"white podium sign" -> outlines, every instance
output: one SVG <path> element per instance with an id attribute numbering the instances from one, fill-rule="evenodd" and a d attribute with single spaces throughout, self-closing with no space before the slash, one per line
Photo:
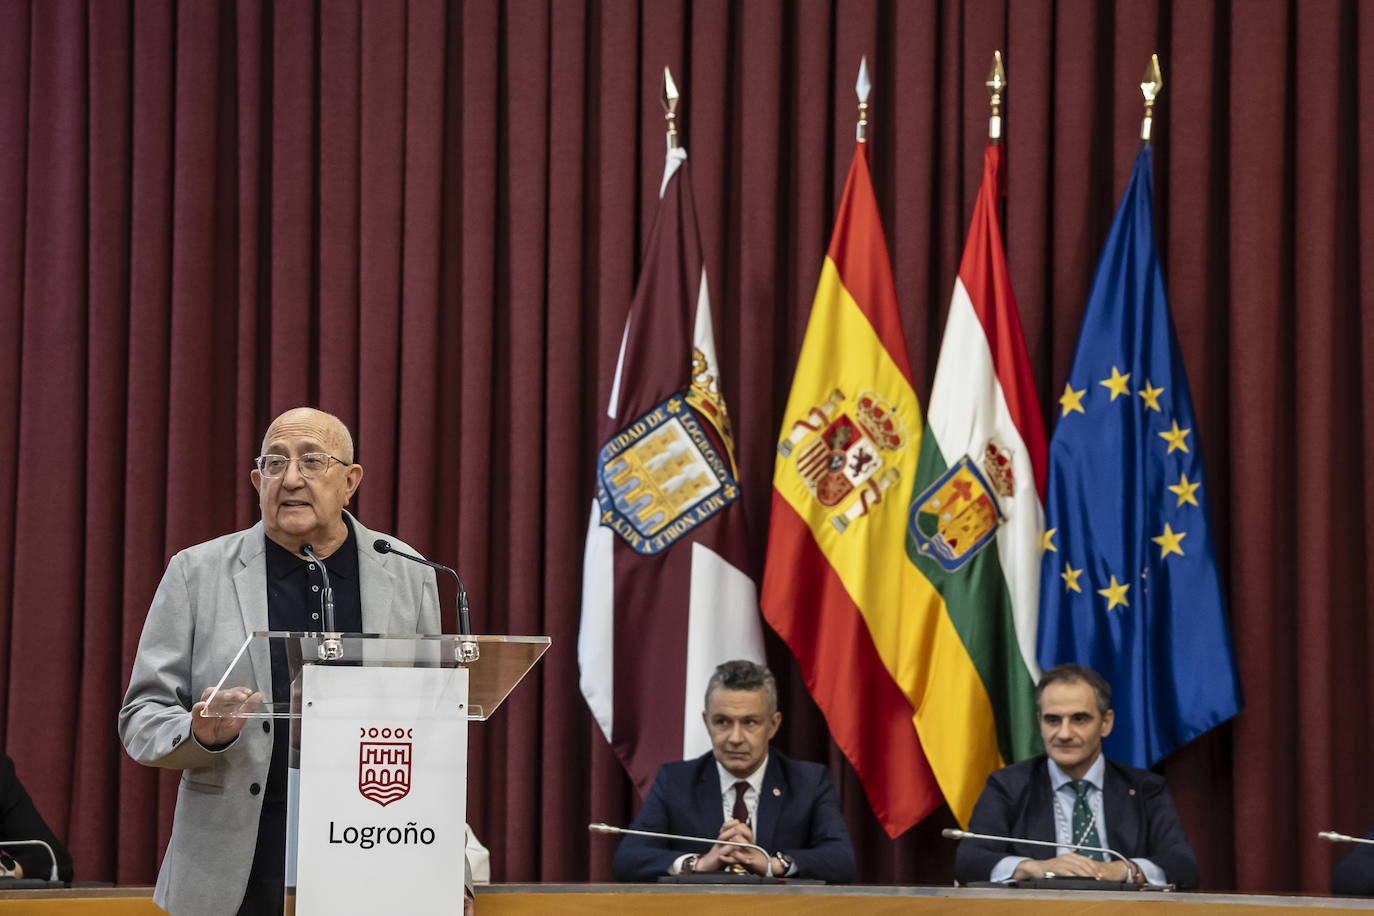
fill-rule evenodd
<path id="1" fill-rule="evenodd" d="M 395 911 L 396 901 L 404 900 L 406 914 L 461 912 L 465 850 L 468 669 L 456 668 L 356 667 L 308 664 L 302 671 L 300 784 L 295 913 L 304 915 Z"/>

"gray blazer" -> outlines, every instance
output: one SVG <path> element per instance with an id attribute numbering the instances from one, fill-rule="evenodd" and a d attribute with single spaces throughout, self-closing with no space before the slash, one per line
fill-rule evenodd
<path id="1" fill-rule="evenodd" d="M 253 857 L 262 799 L 273 745 L 270 727 L 251 720 L 231 745 L 213 752 L 192 737 L 190 710 L 205 687 L 215 684 L 250 632 L 269 629 L 264 534 L 261 522 L 248 529 L 194 546 L 173 555 L 159 585 L 145 622 L 117 727 L 125 749 L 139 763 L 182 770 L 171 837 L 158 877 L 153 902 L 173 914 L 235 914 L 245 890 Z M 377 535 L 345 513 L 356 531 L 363 630 L 367 632 L 400 634 L 441 632 L 435 573 L 430 568 L 370 549 Z M 270 658 L 264 646 L 250 656 L 256 689 L 271 699 Z M 414 550 L 386 535 L 399 550 Z"/>

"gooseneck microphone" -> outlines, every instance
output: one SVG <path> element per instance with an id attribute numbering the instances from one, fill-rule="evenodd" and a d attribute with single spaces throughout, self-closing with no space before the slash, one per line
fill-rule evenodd
<path id="1" fill-rule="evenodd" d="M 708 845 L 727 845 L 756 850 L 764 855 L 767 870 L 765 877 L 773 877 L 772 864 L 772 857 L 764 848 L 756 844 L 693 836 L 662 833 L 617 827 L 603 823 L 589 823 L 588 830 L 594 833 L 642 836 Z"/>
<path id="2" fill-rule="evenodd" d="M 46 880 L 53 883 L 61 883 L 57 858 L 53 849 L 47 842 L 39 839 L 29 839 L 27 840 L 6 840 L 0 841 L 0 847 L 7 849 L 22 846 L 35 846 L 40 847 L 46 851 L 49 857 L 51 864 L 50 874 Z M 26 875 L 25 877 L 37 878 L 37 875 Z"/>
<path id="3" fill-rule="evenodd" d="M 1015 844 L 1030 845 L 1053 848 L 1068 848 L 1075 851 L 1088 851 L 1108 854 L 1125 863 L 1134 874 L 1135 867 L 1129 858 L 1115 850 L 1107 847 L 1099 847 L 1053 841 L 1046 841 L 1017 837 L 980 834 L 952 828 L 946 828 L 941 831 L 943 837 L 956 840 L 971 839 L 978 839 Z M 1046 877 L 1054 877 L 1050 873 Z"/>
<path id="4" fill-rule="evenodd" d="M 1332 831 L 1321 831 L 1316 835 L 1321 839 L 1327 840 L 1334 843 L 1351 843 L 1369 845 L 1374 845 L 1374 839 L 1351 836 Z"/>
<path id="5" fill-rule="evenodd" d="M 453 577 L 457 585 L 457 607 L 459 636 L 472 637 L 469 602 L 463 581 L 455 569 L 450 567 L 398 549 L 387 540 L 378 538 L 373 544 L 374 550 L 381 554 L 391 554 L 447 573 Z M 460 646 L 460 660 L 468 663 L 476 661 L 478 657 L 478 646 L 474 640 L 465 639 Z"/>
<path id="6" fill-rule="evenodd" d="M 333 591 L 326 566 L 314 552 L 311 543 L 301 544 L 300 552 L 318 566 L 323 580 L 323 585 L 321 598 L 324 618 L 324 637 L 318 650 L 319 656 L 322 660 L 334 660 L 343 656 L 342 642 L 335 623 Z"/>

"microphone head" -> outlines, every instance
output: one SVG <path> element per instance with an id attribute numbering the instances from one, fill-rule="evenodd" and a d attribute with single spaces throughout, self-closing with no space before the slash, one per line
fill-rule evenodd
<path id="1" fill-rule="evenodd" d="M 1321 839 L 1327 840 L 1331 842 L 1340 842 L 1348 839 L 1343 835 L 1333 831 L 1321 831 L 1316 835 Z"/>
<path id="2" fill-rule="evenodd" d="M 963 839 L 966 835 L 965 831 L 953 828 L 946 828 L 941 831 L 943 838 L 954 839 Z"/>
<path id="3" fill-rule="evenodd" d="M 373 544 L 374 550 L 379 553 L 385 554 L 392 552 L 392 545 L 386 539 L 376 539 Z"/>
<path id="4" fill-rule="evenodd" d="M 618 829 L 604 823 L 589 823 L 588 828 L 589 832 L 614 834 L 619 832 Z"/>

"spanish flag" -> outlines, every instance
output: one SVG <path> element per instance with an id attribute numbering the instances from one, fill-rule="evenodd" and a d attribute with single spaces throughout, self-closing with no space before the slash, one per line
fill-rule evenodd
<path id="1" fill-rule="evenodd" d="M 890 263 L 868 165 L 866 143 L 858 143 L 821 274 L 777 446 L 769 539 L 761 601 L 765 618 L 789 645 L 836 741 L 858 773 L 876 815 L 891 837 L 904 832 L 932 811 L 942 799 L 915 728 L 917 698 L 899 685 L 915 681 L 909 663 L 933 634 L 918 632 L 907 609 L 931 588 L 904 555 L 906 511 L 920 451 L 923 424 L 901 325 Z"/>

